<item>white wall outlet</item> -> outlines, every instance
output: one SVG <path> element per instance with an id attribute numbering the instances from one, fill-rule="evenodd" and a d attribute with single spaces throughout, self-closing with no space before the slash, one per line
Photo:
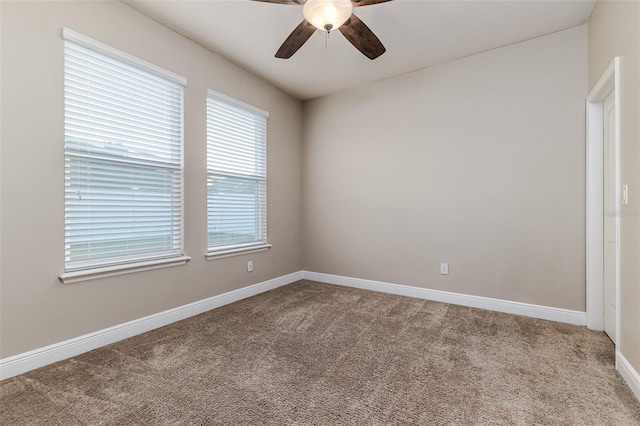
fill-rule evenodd
<path id="1" fill-rule="evenodd" d="M 251 260 L 247 262 L 247 272 L 252 272 L 253 270 L 253 260 L 252 262 Z"/>
<path id="2" fill-rule="evenodd" d="M 449 273 L 449 264 L 447 263 L 440 263 L 440 274 L 443 275 L 448 275 Z"/>

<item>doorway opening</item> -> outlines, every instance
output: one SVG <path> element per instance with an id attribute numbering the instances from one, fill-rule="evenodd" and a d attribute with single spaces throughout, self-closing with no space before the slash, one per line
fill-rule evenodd
<path id="1" fill-rule="evenodd" d="M 617 335 L 619 328 L 619 306 L 620 210 L 619 115 L 619 58 L 615 58 L 604 73 L 587 98 L 587 161 L 586 168 L 587 180 L 586 184 L 587 204 L 586 238 L 587 248 L 586 292 L 587 300 L 587 327 L 596 330 L 605 331 L 616 345 L 619 352 Z"/>

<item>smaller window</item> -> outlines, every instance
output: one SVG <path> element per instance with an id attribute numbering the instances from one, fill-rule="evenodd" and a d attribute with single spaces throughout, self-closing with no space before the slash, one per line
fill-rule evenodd
<path id="1" fill-rule="evenodd" d="M 266 121 L 269 113 L 210 90 L 207 99 L 207 206 L 208 228 L 208 258 L 221 257 L 249 251 L 265 250 L 270 247 L 267 242 L 266 197 Z"/>

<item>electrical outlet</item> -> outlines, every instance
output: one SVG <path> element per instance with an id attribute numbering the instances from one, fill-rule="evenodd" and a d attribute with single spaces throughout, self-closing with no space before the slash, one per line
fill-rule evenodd
<path id="1" fill-rule="evenodd" d="M 443 275 L 448 275 L 449 273 L 449 264 L 447 263 L 440 263 L 440 274 Z"/>
<path id="2" fill-rule="evenodd" d="M 248 261 L 247 264 L 247 272 L 252 272 L 253 270 L 253 261 Z"/>

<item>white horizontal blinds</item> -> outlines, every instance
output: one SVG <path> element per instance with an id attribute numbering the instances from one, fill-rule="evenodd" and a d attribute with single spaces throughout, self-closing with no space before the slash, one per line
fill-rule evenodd
<path id="1" fill-rule="evenodd" d="M 210 93 L 207 102 L 207 138 L 208 154 L 207 158 L 208 222 L 208 244 L 209 252 L 237 247 L 257 245 L 266 243 L 266 113 L 246 106 L 241 103 Z"/>
<path id="2" fill-rule="evenodd" d="M 66 39 L 64 68 L 65 132 L 65 269 L 69 271 L 177 256 L 182 254 L 183 227 L 182 222 L 183 205 L 182 184 L 183 88 L 182 84 Z"/>

